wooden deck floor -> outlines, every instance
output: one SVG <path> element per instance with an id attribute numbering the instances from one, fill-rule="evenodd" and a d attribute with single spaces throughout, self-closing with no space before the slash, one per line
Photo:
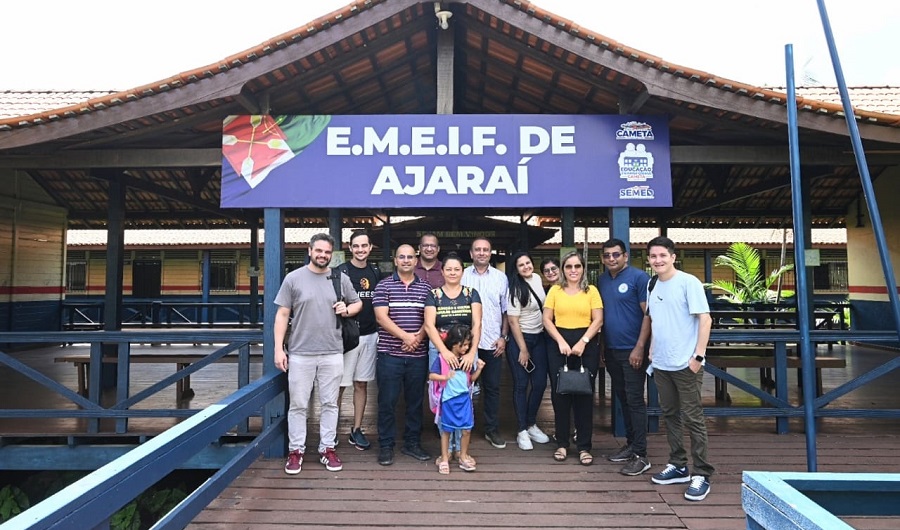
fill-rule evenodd
<path id="1" fill-rule="evenodd" d="M 698 504 L 682 499 L 684 485 L 658 486 L 651 484 L 648 475 L 627 478 L 616 473 L 621 465 L 607 462 L 604 457 L 623 443 L 611 435 L 608 399 L 600 398 L 595 417 L 594 466 L 582 467 L 572 458 L 563 463 L 553 462 L 550 444 L 526 453 L 515 447 L 508 381 L 504 372 L 501 431 L 510 444 L 503 451 L 491 447 L 476 424 L 471 453 L 478 459 L 478 471 L 470 474 L 453 467 L 450 477 L 439 476 L 433 461 L 423 463 L 397 453 L 394 466 L 384 467 L 377 465 L 377 450 L 357 451 L 345 442 L 351 419 L 351 393 L 345 394 L 339 431 L 343 441 L 338 448 L 345 470 L 332 474 L 315 460 L 307 460 L 300 476 L 285 476 L 281 460 L 260 460 L 244 473 L 189 526 L 195 529 L 340 528 L 352 527 L 441 528 L 680 528 L 721 530 L 746 528 L 740 501 L 741 473 L 746 470 L 806 471 L 806 451 L 802 420 L 791 420 L 792 435 L 774 435 L 774 420 L 736 417 L 708 419 L 711 459 L 717 470 L 709 498 Z M 818 421 L 818 467 L 820 471 L 857 472 L 899 472 L 900 421 L 827 418 Z M 211 365 L 192 377 L 197 396 L 187 402 L 176 402 L 173 389 L 165 389 L 143 405 L 152 408 L 176 405 L 200 409 L 234 391 L 234 365 Z M 900 408 L 900 373 L 893 372 L 837 400 L 833 406 L 844 408 Z M 894 352 L 853 346 L 837 348 L 829 354 L 846 356 L 847 370 L 825 370 L 823 379 L 826 391 L 898 355 Z M 2 408 L 60 407 L 60 397 L 49 396 L 38 387 L 0 367 Z M 53 356 L 79 352 L 77 347 L 56 347 L 17 353 L 17 358 L 71 387 L 77 386 L 73 366 L 53 363 Z M 0 421 L 0 436 L 83 432 L 83 425 L 74 420 Z M 132 394 L 175 370 L 170 365 L 136 365 L 132 377 Z M 656 472 L 666 463 L 668 451 L 664 432 L 649 435 L 649 457 Z M 845 519 L 856 528 L 875 530 L 900 527 L 896 519 Z M 159 432 L 178 420 L 161 419 L 129 424 L 138 432 Z M 371 384 L 364 426 L 374 439 L 376 390 Z M 759 400 L 730 386 L 734 406 L 757 406 Z M 552 432 L 552 416 L 548 396 L 537 419 L 543 429 Z M 426 429 L 422 445 L 436 455 L 440 443 L 430 429 Z M 704 403 L 715 405 L 712 378 L 704 383 Z M 756 369 L 729 371 L 752 382 L 757 378 Z M 318 426 L 311 423 L 308 444 L 314 448 L 318 437 Z M 198 351 L 211 346 L 170 346 Z M 797 386 L 790 384 L 795 401 Z"/>

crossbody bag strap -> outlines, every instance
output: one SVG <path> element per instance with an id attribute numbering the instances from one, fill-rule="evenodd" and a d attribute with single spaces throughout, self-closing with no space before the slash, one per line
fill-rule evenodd
<path id="1" fill-rule="evenodd" d="M 337 300 L 335 301 L 340 302 L 343 298 L 341 290 L 341 276 L 342 272 L 337 268 L 332 268 L 331 278 L 333 286 Z M 336 315 L 336 328 L 341 328 L 341 317 L 338 315 Z"/>
<path id="2" fill-rule="evenodd" d="M 541 312 L 543 311 L 543 305 L 540 298 L 534 290 L 531 285 L 526 282 L 526 284 L 529 289 L 529 290 L 534 297 L 538 305 Z"/>

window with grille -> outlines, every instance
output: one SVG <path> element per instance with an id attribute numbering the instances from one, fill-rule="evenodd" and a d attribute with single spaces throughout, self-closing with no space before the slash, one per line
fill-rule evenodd
<path id="1" fill-rule="evenodd" d="M 78 292 L 84 292 L 86 289 L 86 281 L 87 275 L 86 273 L 87 265 L 85 261 L 76 261 L 66 263 L 66 289 L 67 293 Z"/>
<path id="2" fill-rule="evenodd" d="M 212 261 L 210 264 L 210 291 L 227 291 L 234 292 L 237 288 L 236 281 L 237 265 L 236 261 Z"/>

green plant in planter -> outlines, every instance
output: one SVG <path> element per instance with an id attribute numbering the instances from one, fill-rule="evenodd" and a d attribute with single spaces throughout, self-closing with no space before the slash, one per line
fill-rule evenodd
<path id="1" fill-rule="evenodd" d="M 781 276 L 795 267 L 791 264 L 785 265 L 772 272 L 764 278 L 762 270 L 762 263 L 759 251 L 742 242 L 735 242 L 730 246 L 725 255 L 720 255 L 715 258 L 714 265 L 728 267 L 733 271 L 735 280 L 715 280 L 711 283 L 705 284 L 708 289 L 718 289 L 725 292 L 717 298 L 733 303 L 774 302 L 778 299 L 778 292 L 771 289 Z M 794 295 L 794 291 L 782 289 L 780 298 L 790 297 Z"/>

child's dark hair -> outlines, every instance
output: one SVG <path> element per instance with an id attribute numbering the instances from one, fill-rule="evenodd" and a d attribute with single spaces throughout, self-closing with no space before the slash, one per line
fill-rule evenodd
<path id="1" fill-rule="evenodd" d="M 464 324 L 453 324 L 448 330 L 444 343 L 447 348 L 452 350 L 455 345 L 463 343 L 467 341 L 471 341 L 472 337 L 471 327 Z"/>

